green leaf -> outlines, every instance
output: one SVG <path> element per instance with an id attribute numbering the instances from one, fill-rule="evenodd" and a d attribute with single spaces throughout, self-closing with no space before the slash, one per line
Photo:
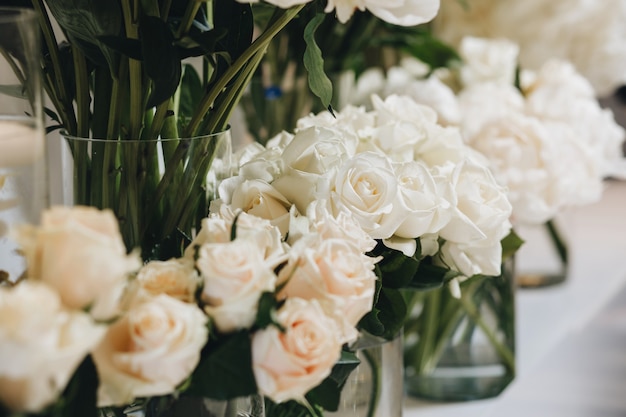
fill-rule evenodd
<path id="1" fill-rule="evenodd" d="M 174 44 L 174 37 L 167 23 L 156 17 L 151 16 L 141 15 L 139 28 L 144 64 L 144 68 L 148 76 L 152 81 L 152 87 L 146 107 L 148 108 L 156 106 L 171 97 L 175 92 L 179 85 L 182 73 L 181 61 L 177 49 Z"/>
<path id="2" fill-rule="evenodd" d="M 308 72 L 309 87 L 314 94 L 321 99 L 324 108 L 328 108 L 331 104 L 333 92 L 332 84 L 324 70 L 324 62 L 321 50 L 318 46 L 315 39 L 315 31 L 325 18 L 326 13 L 318 13 L 307 25 L 304 32 L 304 39 L 307 46 L 304 54 L 303 63 Z"/>
<path id="3" fill-rule="evenodd" d="M 55 403 L 52 410 L 51 415 L 61 417 L 70 416 L 97 417 L 100 415 L 96 406 L 97 402 L 97 388 L 99 383 L 96 369 L 91 356 L 87 356 L 75 372 L 63 393 L 60 400 Z"/>
<path id="4" fill-rule="evenodd" d="M 131 39 L 120 36 L 116 36 L 104 35 L 99 37 L 97 39 L 110 48 L 124 55 L 136 60 L 143 60 L 143 55 L 141 47 L 141 41 L 138 39 Z"/>
<path id="5" fill-rule="evenodd" d="M 203 90 L 202 83 L 199 76 L 194 67 L 186 63 L 183 67 L 183 74 L 180 87 L 180 97 L 178 113 L 178 117 L 183 120 L 190 119 L 203 96 Z"/>
<path id="6" fill-rule="evenodd" d="M 524 240 L 517 235 L 512 228 L 510 232 L 504 239 L 501 240 L 502 252 L 502 260 L 506 259 L 511 256 L 524 244 Z"/>
<path id="7" fill-rule="evenodd" d="M 425 30 L 406 34 L 403 41 L 406 45 L 395 45 L 399 46 L 414 57 L 429 65 L 432 69 L 442 67 L 447 67 L 456 61 L 460 61 L 460 58 L 455 49 L 441 41 Z"/>
<path id="8" fill-rule="evenodd" d="M 221 0 L 213 3 L 215 3 L 213 11 L 214 14 L 215 30 L 225 31 L 229 34 L 221 39 L 217 42 L 217 50 L 228 53 L 230 57 L 230 61 L 234 61 L 252 44 L 254 26 L 252 10 L 250 4 L 242 4 L 232 0 Z M 226 69 L 223 61 L 219 61 L 218 70 L 218 76 L 223 73 Z"/>
<path id="9" fill-rule="evenodd" d="M 255 322 L 255 326 L 262 329 L 270 325 L 274 325 L 278 327 L 281 331 L 285 331 L 283 327 L 276 318 L 277 302 L 273 293 L 269 292 L 264 292 L 261 296 L 259 300 L 256 319 Z"/>
<path id="10" fill-rule="evenodd" d="M 240 331 L 209 343 L 203 352 L 201 361 L 194 371 L 187 393 L 194 395 L 199 395 L 219 400 L 224 400 L 240 396 L 254 395 L 257 391 L 256 383 L 252 368 L 252 358 L 250 334 L 246 331 Z"/>
<path id="11" fill-rule="evenodd" d="M 386 288 L 382 287 L 380 291 L 379 295 L 372 310 L 362 318 L 358 325 L 359 329 L 365 330 L 375 336 L 382 337 L 387 340 L 392 340 L 398 333 L 402 327 L 407 314 L 407 306 L 403 296 L 398 289 Z"/>
<path id="12" fill-rule="evenodd" d="M 186 36 L 174 42 L 179 49 L 179 54 L 183 59 L 188 57 L 206 55 L 214 53 L 217 51 L 217 43 L 226 36 L 227 32 L 224 28 L 220 28 L 202 32 L 194 31 L 190 31 L 189 36 Z"/>
<path id="13" fill-rule="evenodd" d="M 399 251 L 391 249 L 386 249 L 383 254 L 383 258 L 378 264 L 381 274 L 383 287 L 394 288 L 401 288 L 405 287 L 410 283 L 417 271 L 420 264 L 419 260 L 413 257 L 408 257 Z"/>
<path id="14" fill-rule="evenodd" d="M 425 260 L 420 263 L 418 270 L 411 281 L 406 288 L 414 290 L 423 291 L 432 290 L 441 287 L 444 283 L 457 276 L 462 275 L 458 272 L 444 267 L 433 265 Z"/>
<path id="15" fill-rule="evenodd" d="M 87 57 L 98 66 L 108 66 L 112 74 L 117 73 L 118 59 L 117 53 L 98 40 L 100 36 L 110 35 L 117 36 L 121 35 L 123 27 L 123 15 L 118 1 L 87 0 L 56 0 L 45 2 L 58 23 L 64 31 L 70 42 L 76 44 Z"/>

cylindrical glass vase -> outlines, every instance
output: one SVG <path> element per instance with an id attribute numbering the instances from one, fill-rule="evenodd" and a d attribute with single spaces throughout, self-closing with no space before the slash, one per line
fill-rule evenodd
<path id="1" fill-rule="evenodd" d="M 552 219 L 543 224 L 531 226 L 517 226 L 516 230 L 526 243 L 515 256 L 518 261 L 516 271 L 516 284 L 525 288 L 540 288 L 564 283 L 567 279 L 569 262 L 568 257 L 568 243 L 566 238 L 560 230 L 555 219 Z"/>
<path id="2" fill-rule="evenodd" d="M 265 417 L 263 396 L 254 395 L 227 400 L 217 400 L 195 396 L 188 396 L 182 395 L 177 397 L 169 395 L 151 398 L 147 401 L 119 409 L 102 409 L 99 417 L 117 417 L 121 415 L 129 417 Z"/>
<path id="3" fill-rule="evenodd" d="M 362 336 L 354 348 L 361 362 L 351 373 L 342 390 L 338 411 L 325 413 L 326 417 L 401 417 L 403 405 L 403 342 L 402 333 L 392 340 L 388 341 L 367 335 Z"/>
<path id="4" fill-rule="evenodd" d="M 99 139 L 81 138 L 61 134 L 61 154 L 63 203 L 67 205 L 84 205 L 113 210 L 119 222 L 121 231 L 128 250 L 140 248 L 143 260 L 159 259 L 163 260 L 180 256 L 194 234 L 199 229 L 201 220 L 207 216 L 209 202 L 221 177 L 228 176 L 229 163 L 227 159 L 231 154 L 230 145 L 230 131 L 192 138 L 147 140 Z"/>
<path id="5" fill-rule="evenodd" d="M 455 298 L 447 287 L 424 293 L 415 293 L 411 317 L 405 324 L 405 346 L 404 350 L 405 386 L 408 394 L 419 398 L 441 401 L 463 401 L 487 398 L 499 395 L 515 376 L 515 289 L 512 259 L 503 264 L 501 276 L 495 277 L 475 276 L 461 284 L 461 298 Z"/>
<path id="6" fill-rule="evenodd" d="M 41 212 L 48 204 L 47 173 L 45 155 L 41 79 L 39 60 L 39 28 L 35 11 L 27 9 L 0 7 L 0 282 L 15 282 L 21 277 L 27 267 L 10 232 L 18 225 L 27 223 L 34 224 L 38 223 Z"/>

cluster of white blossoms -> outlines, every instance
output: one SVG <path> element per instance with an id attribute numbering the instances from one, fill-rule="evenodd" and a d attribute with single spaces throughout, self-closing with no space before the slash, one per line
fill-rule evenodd
<path id="1" fill-rule="evenodd" d="M 400 66 L 390 69 L 386 75 L 375 69 L 368 71 L 357 83 L 353 90 L 354 100 L 361 100 L 365 93 L 376 89 L 383 95 L 404 91 L 417 101 L 431 105 L 437 112 L 439 121 L 443 124 L 459 127 L 466 143 L 486 157 L 497 180 L 505 187 L 513 207 L 513 223 L 540 224 L 551 219 L 566 207 L 588 204 L 597 201 L 602 193 L 604 179 L 611 176 L 622 177 L 626 176 L 626 162 L 622 153 L 622 146 L 625 136 L 624 130 L 615 121 L 611 111 L 601 108 L 588 81 L 568 61 L 552 60 L 544 63 L 538 71 L 522 70 L 519 77 L 519 86 L 515 86 L 517 59 L 521 47 L 508 40 L 465 37 L 461 43 L 459 53 L 463 61 L 460 67 L 450 70 L 438 70 L 428 78 L 424 65 L 409 59 Z"/>
<path id="2" fill-rule="evenodd" d="M 415 26 L 432 20 L 438 12 L 441 0 L 328 0 L 326 5 L 325 12 L 329 13 L 334 11 L 339 21 L 343 23 L 347 22 L 356 11 L 369 11 L 375 16 L 389 23 L 405 26 Z M 317 0 L 266 0 L 267 3 L 283 8 L 287 8 L 303 4 L 309 3 Z M 260 0 L 236 0 L 241 3 L 258 3 Z"/>
<path id="3" fill-rule="evenodd" d="M 416 255 L 418 239 L 422 250 L 416 256 L 432 256 L 440 263 L 468 277 L 476 274 L 499 275 L 501 262 L 501 241 L 510 231 L 511 207 L 503 187 L 497 184 L 483 157 L 464 144 L 459 129 L 436 124 L 436 111 L 405 96 L 393 95 L 384 100 L 374 96 L 371 110 L 359 107 L 348 106 L 333 116 L 326 112 L 302 118 L 294 134 L 285 132 L 270 140 L 265 148 L 257 144 L 250 145 L 241 152 L 239 174 L 224 181 L 219 190 L 221 199 L 214 203 L 213 210 L 221 204 L 259 214 L 278 225 L 287 218 L 296 219 L 300 213 L 310 218 L 331 217 L 338 219 L 343 217 L 355 219 L 362 232 L 352 234 L 352 239 L 363 236 L 375 239 L 410 256 Z"/>
<path id="4" fill-rule="evenodd" d="M 626 37 L 626 26 L 622 23 L 626 17 L 626 3 L 621 0 L 590 1 L 582 0 L 472 0 L 467 2 L 449 1 L 442 3 L 441 9 L 433 23 L 434 35 L 458 48 L 464 37 L 506 38 L 520 45 L 520 62 L 525 68 L 537 70 L 547 61 L 554 58 L 570 61 L 575 67 L 594 87 L 596 95 L 602 97 L 610 94 L 618 87 L 626 83 L 626 45 L 623 41 Z"/>

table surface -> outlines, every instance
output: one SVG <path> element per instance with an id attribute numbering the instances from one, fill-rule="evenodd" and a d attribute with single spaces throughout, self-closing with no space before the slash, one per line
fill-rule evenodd
<path id="1" fill-rule="evenodd" d="M 518 289 L 516 301 L 517 363 L 518 372 L 515 380 L 496 398 L 469 402 L 447 403 L 430 402 L 405 398 L 404 417 L 493 417 L 497 416 L 516 417 L 619 417 L 626 417 L 626 182 L 607 181 L 605 192 L 601 201 L 595 204 L 571 209 L 557 218 L 557 224 L 565 235 L 569 247 L 570 269 L 565 283 L 550 287 L 530 289 Z M 516 258 L 518 269 L 529 269 L 534 265 L 542 264 L 549 265 L 553 257 L 547 249 L 547 242 L 536 229 L 518 229 L 527 242 Z"/>

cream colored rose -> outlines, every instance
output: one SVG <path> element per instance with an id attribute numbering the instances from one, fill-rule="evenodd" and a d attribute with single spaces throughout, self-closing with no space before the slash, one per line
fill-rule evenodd
<path id="1" fill-rule="evenodd" d="M 204 280 L 204 285 L 201 297 L 205 305 L 205 311 L 212 318 L 219 332 L 229 332 L 250 327 L 253 323 L 257 313 L 258 302 L 262 293 L 274 290 L 276 279 L 273 268 L 264 258 L 263 248 L 256 245 L 254 241 L 240 238 L 224 244 L 205 244 L 200 247 L 196 264 Z"/>
<path id="2" fill-rule="evenodd" d="M 375 259 L 365 255 L 354 245 L 349 240 L 336 238 L 324 239 L 302 239 L 291 248 L 297 255 L 292 257 L 286 266 L 280 270 L 278 279 L 281 283 L 285 282 L 284 286 L 278 294 L 279 299 L 294 297 L 309 299 L 313 298 L 331 302 L 341 313 L 352 326 L 356 326 L 360 319 L 372 309 L 376 278 L 374 271 Z"/>
<path id="3" fill-rule="evenodd" d="M 192 261 L 187 259 L 173 259 L 166 261 L 150 261 L 141 268 L 131 286 L 131 302 L 139 302 L 143 301 L 147 298 L 161 294 L 165 294 L 184 302 L 191 303 L 195 302 L 195 294 L 199 286 L 201 281 Z"/>
<path id="4" fill-rule="evenodd" d="M 366 152 L 359 154 L 342 165 L 331 179 L 327 190 L 321 189 L 319 193 L 320 198 L 328 198 L 332 213 L 337 214 L 344 210 L 349 211 L 359 223 L 364 230 L 373 238 L 387 238 L 393 235 L 404 219 L 407 212 L 398 207 L 396 200 L 398 196 L 398 184 L 391 163 L 387 157 L 371 152 Z"/>
<path id="5" fill-rule="evenodd" d="M 82 312 L 68 310 L 63 307 L 57 293 L 46 284 L 25 281 L 12 288 L 0 287 L 0 362 L 0 401 L 11 410 L 37 412 L 57 400 L 79 364 L 98 343 L 106 330 L 104 326 L 96 325 L 88 315 Z"/>
<path id="6" fill-rule="evenodd" d="M 195 305 L 182 302 L 163 293 L 133 307 L 120 319 L 111 326 L 100 344 L 92 353 L 100 381 L 98 392 L 98 406 L 106 406 L 127 404 L 137 397 L 147 397 L 172 393 L 192 372 L 200 360 L 200 352 L 208 339 L 207 316 Z"/>
<path id="7" fill-rule="evenodd" d="M 252 215 L 268 220 L 274 225 L 278 227 L 282 235 L 285 236 L 289 228 L 289 211 L 291 204 L 284 196 L 268 183 L 260 180 L 244 180 L 233 192 L 230 203 L 233 209 L 240 209 Z"/>
<path id="8" fill-rule="evenodd" d="M 185 251 L 185 256 L 193 259 L 199 247 L 206 243 L 228 243 L 235 237 L 255 241 L 256 245 L 261 248 L 265 258 L 271 265 L 277 265 L 284 260 L 285 251 L 280 230 L 268 220 L 234 209 L 229 205 L 219 201 L 213 201 L 210 206 L 211 213 L 209 217 L 203 220 L 201 230 Z M 235 236 L 231 236 L 233 232 L 233 225 L 235 225 Z"/>
<path id="9" fill-rule="evenodd" d="M 89 308 L 92 315 L 98 319 L 107 319 L 119 313 L 118 303 L 127 280 L 127 275 L 141 266 L 139 258 L 135 254 L 127 255 L 119 230 L 117 221 L 111 210 L 100 210 L 90 207 L 54 207 L 43 213 L 40 226 L 29 233 L 17 235 L 22 246 L 29 266 L 29 276 L 33 279 L 40 280 L 53 287 L 58 291 L 64 304 L 73 309 Z"/>
<path id="10" fill-rule="evenodd" d="M 252 356 L 253 368 L 259 392 L 278 403 L 290 400 L 303 401 L 306 393 L 318 385 L 329 375 L 332 368 L 340 357 L 342 343 L 339 329 L 336 322 L 325 314 L 317 300 L 306 300 L 295 298 L 289 298 L 277 313 L 277 320 L 285 329 L 284 333 L 276 327 L 271 326 L 256 332 L 252 339 Z"/>

